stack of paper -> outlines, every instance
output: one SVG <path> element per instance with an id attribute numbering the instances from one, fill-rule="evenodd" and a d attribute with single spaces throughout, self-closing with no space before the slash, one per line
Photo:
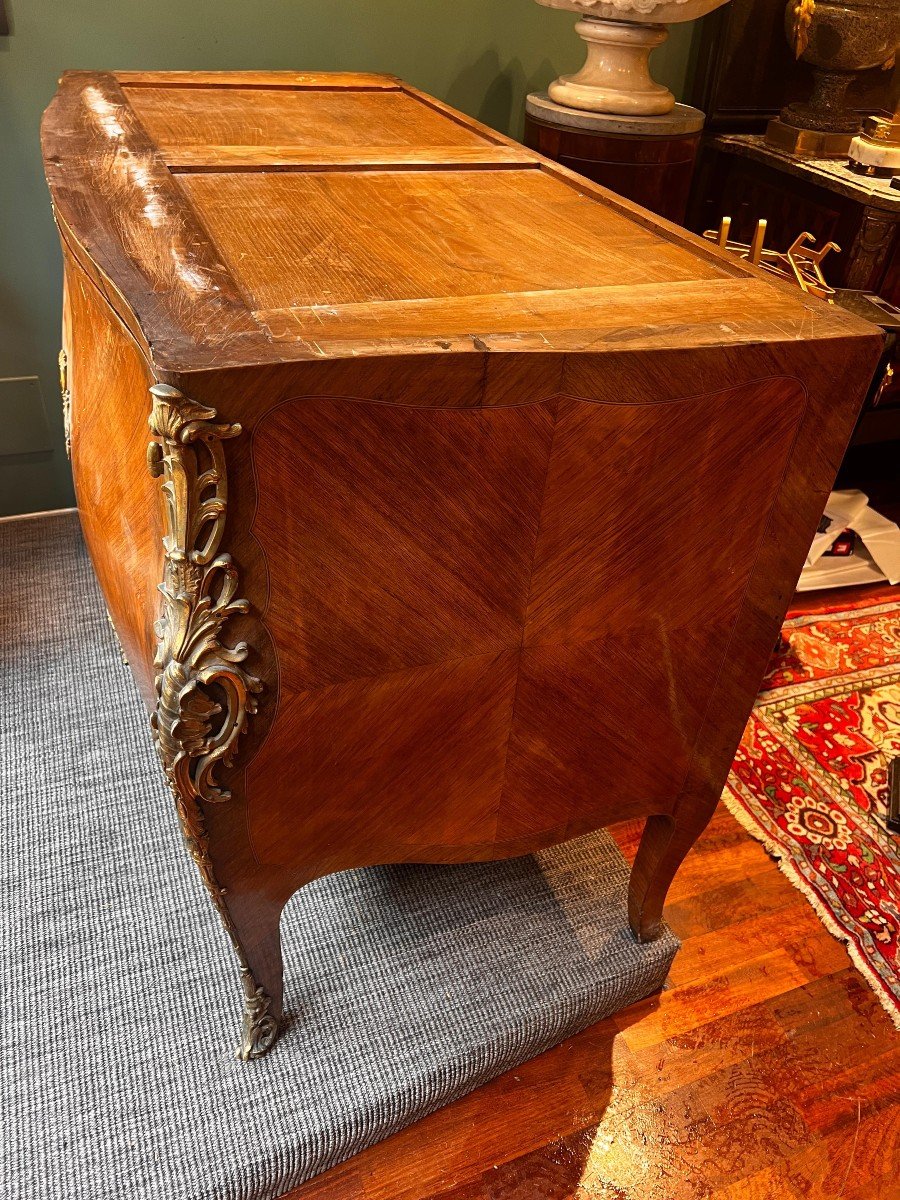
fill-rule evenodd
<path id="1" fill-rule="evenodd" d="M 846 490 L 831 493 L 797 586 L 798 592 L 888 581 L 892 584 L 900 583 L 900 527 L 869 507 L 868 498 L 860 491 Z M 856 534 L 856 543 L 852 553 L 838 557 L 828 553 L 840 537 L 849 530 Z"/>

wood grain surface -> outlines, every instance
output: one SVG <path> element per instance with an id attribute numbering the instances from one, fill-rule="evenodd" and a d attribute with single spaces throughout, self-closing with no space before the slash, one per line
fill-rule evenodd
<path id="1" fill-rule="evenodd" d="M 524 853 L 628 816 L 646 819 L 628 892 L 635 936 L 653 938 L 673 875 L 711 815 L 881 347 L 874 327 L 779 283 L 389 76 L 69 72 L 43 120 L 44 159 L 66 258 L 66 349 L 70 362 L 74 472 L 89 548 L 112 615 L 149 706 L 192 853 L 239 954 L 251 1053 L 282 1012 L 279 912 L 296 888 L 330 870 L 380 861 L 487 859 Z M 216 788 L 195 786 L 213 763 Z"/>
<path id="2" fill-rule="evenodd" d="M 330 400 L 284 403 L 256 426 L 252 450 L 260 503 L 252 529 L 269 565 L 270 603 L 264 616 L 279 658 L 280 706 L 272 731 L 248 771 L 250 837 L 259 860 L 316 872 L 393 858 L 483 858 L 516 851 L 525 839 L 556 842 L 635 811 L 669 813 L 682 789 L 712 685 L 719 674 L 765 524 L 807 399 L 795 380 L 775 380 L 662 404 L 597 404 L 571 399 L 459 411 Z M 734 466 L 748 439 L 755 447 L 756 467 L 748 478 Z M 653 728 L 654 753 L 645 752 L 646 725 Z"/>
<path id="3" fill-rule="evenodd" d="M 662 285 L 729 278 L 719 262 L 706 261 L 679 246 L 658 243 L 652 233 L 616 213 L 611 213 L 537 169 L 470 171 L 462 164 L 452 170 L 402 169 L 378 171 L 208 173 L 179 175 L 179 181 L 256 311 L 310 306 L 335 306 L 517 293 L 552 292 L 604 286 Z M 245 253 L 247 228 L 254 229 L 255 255 Z M 331 249 L 330 264 L 323 273 L 321 257 Z M 290 234 L 286 236 L 284 213 L 292 214 Z"/>
<path id="4" fill-rule="evenodd" d="M 900 1149 L 900 1036 L 838 943 L 762 849 L 723 809 L 715 817 L 671 887 L 667 919 L 683 943 L 665 990 L 615 1015 L 290 1193 L 284 1200 L 838 1200 L 896 1200 Z M 633 854 L 641 825 L 632 822 L 612 830 L 627 853 Z"/>
<path id="5" fill-rule="evenodd" d="M 487 140 L 478 133 L 447 119 L 402 90 L 399 85 L 364 88 L 308 88 L 266 89 L 250 84 L 246 87 L 212 85 L 185 87 L 164 83 L 159 87 L 123 84 L 124 95 L 164 155 L 190 145 L 297 145 L 307 149 L 353 147 L 377 133 L 377 144 L 385 146 L 484 146 Z"/>
<path id="6" fill-rule="evenodd" d="M 390 76 L 277 73 L 113 73 L 74 71 L 65 74 L 41 126 L 45 161 L 59 227 L 79 262 L 144 347 L 158 374 L 360 354 L 468 353 L 507 348 L 543 352 L 614 349 L 623 340 L 649 334 L 647 345 L 780 341 L 843 335 L 851 318 L 809 301 L 692 236 Z M 649 286 L 635 307 L 613 291 L 600 324 L 582 316 L 581 288 L 620 289 L 630 283 Z M 360 326 L 357 311 L 335 321 L 332 307 L 356 303 L 382 304 L 405 297 L 424 306 L 421 314 L 402 305 L 380 309 L 376 325 Z M 698 300 L 715 281 L 744 284 L 712 314 Z M 673 305 L 667 294 L 685 283 L 698 283 Z M 475 306 L 469 318 L 451 305 L 455 297 Z M 451 302 L 446 312 L 434 312 L 434 300 Z M 304 304 L 318 306 L 311 320 L 303 316 Z"/>
<path id="7" fill-rule="evenodd" d="M 146 468 L 146 451 L 148 439 L 146 393 L 152 377 L 140 352 L 86 277 L 66 257 L 63 348 L 67 359 L 67 383 L 71 398 L 71 458 L 82 530 L 98 576 L 103 582 L 106 601 L 124 654 L 132 668 L 145 703 L 152 709 L 156 702 L 153 662 L 156 644 L 154 625 L 159 609 L 158 586 L 162 576 L 163 526 L 157 487 Z"/>

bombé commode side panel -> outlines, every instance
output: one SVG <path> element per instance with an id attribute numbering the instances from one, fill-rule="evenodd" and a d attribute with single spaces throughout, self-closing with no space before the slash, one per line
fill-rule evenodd
<path id="1" fill-rule="evenodd" d="M 814 382 L 819 408 L 805 418 L 805 466 L 786 469 L 807 399 L 802 386 L 777 371 L 798 353 L 757 360 L 710 350 L 656 388 L 610 354 L 596 379 L 583 361 L 562 372 L 559 358 L 453 359 L 426 376 L 419 363 L 310 365 L 308 397 L 299 401 L 295 369 L 196 373 L 156 388 L 140 354 L 101 304 L 90 370 L 118 372 L 130 392 L 104 419 L 123 432 L 120 448 L 79 404 L 78 317 L 68 301 L 76 471 L 90 431 L 99 451 L 125 454 L 134 495 L 119 494 L 147 560 L 140 604 L 144 678 L 151 681 L 160 749 L 189 849 L 237 952 L 245 1003 L 242 1057 L 265 1053 L 276 1037 L 283 1008 L 279 913 L 292 893 L 314 876 L 370 861 L 487 859 L 530 851 L 630 814 L 650 816 L 629 892 L 632 926 L 639 937 L 653 937 L 668 883 L 711 811 L 758 674 L 820 500 L 815 489 L 829 486 L 849 423 L 822 410 L 826 370 Z M 117 619 L 116 547 L 106 547 L 97 525 L 101 578 Z M 163 582 L 185 597 L 157 627 Z M 203 632 L 201 657 L 181 653 L 194 629 Z M 231 676 L 241 684 L 236 704 L 216 689 Z M 638 622 L 633 595 L 654 620 Z M 708 385 L 723 377 L 741 382 L 723 390 Z M 200 570 L 178 583 L 191 556 Z M 707 388 L 678 396 L 682 381 Z M 357 398 L 364 380 L 374 399 Z"/>
<path id="2" fill-rule="evenodd" d="M 223 445 L 240 434 L 240 424 L 218 422 L 216 412 L 172 386 L 156 383 L 144 356 L 76 264 L 67 258 L 64 329 L 64 399 L 70 402 L 71 451 L 82 527 L 111 618 L 151 716 L 153 733 L 187 848 L 237 954 L 244 1004 L 240 1057 L 257 1057 L 274 1043 L 281 1011 L 281 959 L 277 922 L 283 903 L 298 883 L 270 872 L 260 881 L 244 830 L 241 784 L 232 789 L 229 769 L 249 736 L 263 683 L 251 670 L 256 666 L 271 688 L 265 635 L 239 594 L 240 570 L 227 551 L 228 472 Z M 250 651 L 240 637 L 251 635 L 263 651 Z M 249 653 L 252 667 L 242 665 Z"/>
<path id="3" fill-rule="evenodd" d="M 160 610 L 159 586 L 163 571 L 162 518 L 157 488 L 146 467 L 151 370 L 134 343 L 64 246 L 65 278 L 62 364 L 69 407 L 68 422 L 71 460 L 82 530 L 119 640 L 148 709 L 155 709 L 154 662 L 156 643 L 154 625 Z"/>
<path id="4" fill-rule="evenodd" d="M 759 544 L 785 471 L 807 396 L 796 380 L 777 377 L 666 402 L 600 403 L 561 395 L 538 402 L 478 409 L 423 408 L 320 396 L 283 402 L 258 422 L 251 445 L 259 503 L 251 529 L 266 558 L 270 592 L 264 620 L 276 646 L 281 693 L 274 722 L 246 777 L 250 834 L 259 861 L 312 874 L 381 861 L 450 861 L 520 854 L 631 815 L 671 814 L 681 793 L 707 706 L 736 626 Z M 743 452 L 748 442 L 757 448 L 752 464 Z"/>

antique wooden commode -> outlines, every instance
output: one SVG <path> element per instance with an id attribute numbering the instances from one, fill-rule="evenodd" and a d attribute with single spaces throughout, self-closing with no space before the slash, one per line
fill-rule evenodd
<path id="1" fill-rule="evenodd" d="M 638 938 L 653 938 L 672 875 L 711 815 L 881 344 L 872 326 L 783 286 L 392 78 L 366 75 L 70 73 L 66 74 L 43 122 L 44 157 L 65 256 L 63 383 L 83 530 L 116 628 L 145 700 L 188 846 L 237 950 L 246 1000 L 241 1056 L 261 1055 L 274 1041 L 283 1004 L 279 915 L 290 894 L 312 878 L 349 867 L 388 862 L 450 862 L 520 855 L 631 816 L 648 818 L 629 889 L 630 921 Z"/>

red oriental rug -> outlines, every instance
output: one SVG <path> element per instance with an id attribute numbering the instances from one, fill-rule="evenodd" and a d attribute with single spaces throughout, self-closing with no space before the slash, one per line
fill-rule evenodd
<path id="1" fill-rule="evenodd" d="M 788 648 L 774 656 L 737 754 L 723 799 L 736 818 L 776 858 L 782 871 L 808 898 L 830 932 L 847 944 L 850 955 L 900 1028 L 900 836 L 887 832 L 888 762 L 900 753 L 900 602 L 895 600 L 791 618 L 783 626 Z"/>

